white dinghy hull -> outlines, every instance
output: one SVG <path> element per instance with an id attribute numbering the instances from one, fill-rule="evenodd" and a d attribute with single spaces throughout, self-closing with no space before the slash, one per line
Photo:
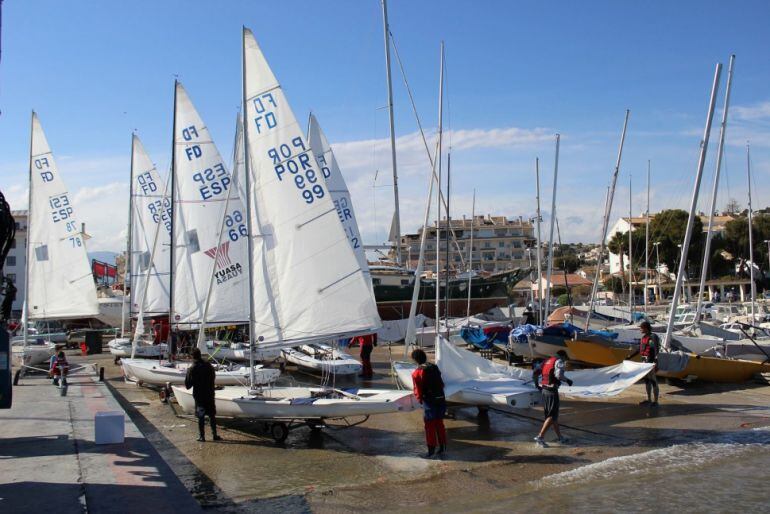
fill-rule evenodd
<path id="1" fill-rule="evenodd" d="M 250 360 L 250 352 L 248 348 L 248 344 L 238 343 L 232 343 L 216 341 L 206 341 L 206 351 L 202 351 L 203 355 L 208 355 L 216 360 L 220 360 L 238 362 L 246 362 Z M 263 349 L 257 347 L 254 352 L 254 361 L 259 362 L 273 361 L 277 359 L 281 356 L 281 349 Z"/>
<path id="2" fill-rule="evenodd" d="M 165 363 L 143 359 L 122 359 L 121 364 L 125 378 L 139 383 L 157 385 L 164 385 L 168 383 L 178 385 L 184 384 L 187 370 L 191 364 L 187 362 Z M 250 374 L 248 366 L 215 367 L 215 384 L 220 385 L 241 385 L 249 382 Z M 260 365 L 254 367 L 255 382 L 260 385 L 270 384 L 280 377 L 280 370 L 267 368 Z"/>
<path id="3" fill-rule="evenodd" d="M 245 387 L 228 387 L 215 392 L 217 416 L 240 418 L 287 420 L 306 419 L 332 419 L 409 411 L 414 409 L 414 398 L 411 392 L 379 389 L 359 389 L 354 394 L 335 389 L 328 389 L 312 387 L 284 387 L 266 388 L 259 395 Z M 182 409 L 189 414 L 195 412 L 195 404 L 191 390 L 173 386 L 173 393 Z"/>
<path id="4" fill-rule="evenodd" d="M 48 341 L 40 343 L 32 343 L 28 341 L 26 346 L 22 343 L 17 342 L 12 345 L 12 363 L 14 367 L 29 366 L 35 366 L 48 362 L 55 352 L 55 344 Z"/>
<path id="5" fill-rule="evenodd" d="M 153 344 L 147 344 L 143 343 L 136 346 L 135 357 L 144 358 L 159 358 L 167 354 L 167 345 L 163 343 L 157 345 Z M 110 350 L 111 355 L 121 358 L 127 357 L 131 357 L 132 351 L 132 346 L 131 339 L 127 338 L 117 338 L 108 342 L 108 346 Z"/>
<path id="6" fill-rule="evenodd" d="M 335 349 L 330 346 L 323 344 L 308 344 L 296 348 L 286 349 L 283 350 L 283 356 L 289 362 L 296 365 L 301 368 L 321 373 L 326 373 L 339 376 L 348 375 L 353 375 L 361 373 L 363 368 L 361 363 L 360 363 L 348 353 Z"/>

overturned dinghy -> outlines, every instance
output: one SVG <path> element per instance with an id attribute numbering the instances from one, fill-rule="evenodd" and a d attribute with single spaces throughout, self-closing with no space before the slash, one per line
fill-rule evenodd
<path id="1" fill-rule="evenodd" d="M 162 362 L 143 359 L 122 359 L 121 361 L 124 377 L 129 380 L 139 383 L 156 385 L 175 384 L 184 384 L 187 371 L 191 364 L 190 362 Z M 219 385 L 238 385 L 247 383 L 250 379 L 250 371 L 248 366 L 236 365 L 215 365 L 215 383 Z M 274 382 L 280 375 L 280 370 L 268 368 L 259 365 L 254 367 L 254 379 L 256 384 L 264 385 Z"/>
<path id="2" fill-rule="evenodd" d="M 20 367 L 24 366 L 33 367 L 45 363 L 54 355 L 56 346 L 53 342 L 37 337 L 36 338 L 27 340 L 25 345 L 24 340 L 20 341 L 14 341 L 11 346 L 12 348 L 12 363 L 14 367 Z"/>
<path id="3" fill-rule="evenodd" d="M 410 391 L 377 389 L 345 390 L 315 387 L 270 387 L 258 392 L 247 387 L 231 387 L 216 391 L 215 401 L 218 416 L 241 418 L 297 420 L 318 420 L 391 413 L 413 409 L 413 396 Z M 194 413 L 195 407 L 192 391 L 179 387 L 171 387 L 179 404 L 186 413 Z"/>
<path id="4" fill-rule="evenodd" d="M 319 343 L 311 343 L 292 348 L 283 350 L 283 356 L 287 361 L 296 365 L 301 368 L 311 371 L 334 375 L 352 375 L 361 373 L 362 369 L 362 365 L 354 358 L 349 354 L 325 344 Z"/>
<path id="5" fill-rule="evenodd" d="M 437 346 L 436 363 L 440 368 L 445 385 L 445 393 L 447 402 L 482 407 L 499 407 L 504 405 L 510 408 L 529 408 L 540 402 L 540 393 L 533 384 L 530 370 L 510 367 L 490 361 L 477 354 L 452 345 L 442 338 Z M 568 371 L 568 377 L 574 381 L 572 386 L 562 385 L 559 391 L 568 396 L 597 398 L 615 396 L 645 376 L 654 365 L 625 361 L 613 366 L 591 370 Z M 411 374 L 416 365 L 407 363 L 395 363 L 394 367 L 400 383 L 405 387 L 412 388 Z"/>

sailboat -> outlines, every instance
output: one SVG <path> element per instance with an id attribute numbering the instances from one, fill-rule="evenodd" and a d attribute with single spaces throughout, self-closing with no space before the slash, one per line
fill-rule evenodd
<path id="1" fill-rule="evenodd" d="M 174 128 L 174 143 L 175 155 L 172 166 L 173 199 L 172 228 L 174 272 L 171 277 L 170 310 L 176 323 L 200 325 L 198 348 L 206 351 L 204 334 L 205 324 L 236 324 L 248 318 L 245 261 L 247 257 L 245 211 L 239 194 L 231 194 L 238 187 L 224 165 L 220 154 L 208 130 L 181 83 L 175 82 Z M 125 377 L 140 382 L 154 384 L 183 384 L 190 362 L 158 362 L 135 359 L 123 359 L 123 368 Z M 215 383 L 222 385 L 245 384 L 251 376 L 260 385 L 276 381 L 281 370 L 228 364 L 215 364 Z M 228 241 L 223 242 L 225 232 Z"/>
<path id="2" fill-rule="evenodd" d="M 315 116 L 311 113 L 308 120 L 307 141 L 316 158 L 317 166 L 326 183 L 340 222 L 361 269 L 367 278 L 367 282 L 371 285 L 369 267 L 363 247 L 363 242 L 356 219 L 350 194 L 331 147 Z M 362 372 L 362 365 L 348 353 L 338 348 L 332 343 L 311 343 L 283 350 L 286 361 L 308 370 L 337 375 L 352 375 Z"/>
<path id="3" fill-rule="evenodd" d="M 124 319 L 121 325 L 121 336 L 109 341 L 108 346 L 112 355 L 118 358 L 132 357 L 159 358 L 168 351 L 165 343 L 154 345 L 138 340 L 136 345 L 132 345 L 130 321 L 136 314 L 139 332 L 143 333 L 144 317 L 155 317 L 167 315 L 169 307 L 169 287 L 171 207 L 165 186 L 138 136 L 132 134 L 131 175 L 129 202 L 129 225 L 127 251 L 126 276 L 130 278 L 131 289 L 128 295 L 124 294 L 124 302 L 128 301 L 128 309 L 124 309 Z"/>
<path id="4" fill-rule="evenodd" d="M 533 408 L 540 403 L 541 392 L 534 386 L 530 371 L 495 363 L 467 350 L 456 347 L 441 337 L 436 346 L 436 363 L 441 370 L 445 386 L 445 395 L 449 403 L 462 406 L 491 407 L 519 409 Z M 574 381 L 572 386 L 563 386 L 559 391 L 565 395 L 574 397 L 601 398 L 616 396 L 645 376 L 653 368 L 652 364 L 625 361 L 615 365 L 598 369 L 569 371 L 569 377 Z M 414 363 L 396 362 L 393 367 L 399 382 L 405 388 L 412 389 L 412 373 L 416 367 Z"/>
<path id="5" fill-rule="evenodd" d="M 243 27 L 243 101 L 248 224 L 250 296 L 250 344 L 254 345 L 259 337 L 261 347 L 287 348 L 314 341 L 350 334 L 372 332 L 380 323 L 367 279 L 357 260 L 341 225 L 327 185 L 322 177 L 315 158 L 277 81 L 251 31 Z M 278 387 L 256 388 L 253 379 L 249 387 L 227 387 L 214 393 L 218 415 L 274 420 L 275 439 L 284 440 L 290 427 L 283 421 L 296 419 L 313 420 L 394 412 L 412 407 L 412 395 L 403 391 L 362 389 L 354 393 L 323 387 Z M 174 386 L 174 394 L 185 413 L 195 411 L 191 391 Z"/>
<path id="6" fill-rule="evenodd" d="M 95 317 L 98 313 L 96 290 L 87 255 L 84 236 L 68 191 L 61 177 L 37 114 L 32 111 L 29 174 L 29 218 L 25 284 L 25 312 L 23 318 L 23 342 L 12 346 L 13 362 L 28 366 L 44 356 L 48 358 L 53 355 L 55 347 L 52 343 L 44 341 L 36 345 L 28 345 L 28 321 Z"/>

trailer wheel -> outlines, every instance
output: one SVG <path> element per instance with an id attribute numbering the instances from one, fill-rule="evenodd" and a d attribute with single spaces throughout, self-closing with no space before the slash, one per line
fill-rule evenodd
<path id="1" fill-rule="evenodd" d="M 19 382 L 21 374 L 22 369 L 18 369 L 14 375 L 13 384 L 15 386 L 17 386 Z"/>
<path id="2" fill-rule="evenodd" d="M 283 443 L 287 439 L 289 432 L 288 426 L 285 423 L 279 422 L 277 423 L 273 423 L 270 428 L 270 433 L 274 440 L 278 443 Z"/>

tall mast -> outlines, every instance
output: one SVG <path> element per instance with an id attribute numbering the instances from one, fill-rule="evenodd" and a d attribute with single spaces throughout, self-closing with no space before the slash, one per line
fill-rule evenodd
<path id="1" fill-rule="evenodd" d="M 722 67 L 721 63 L 717 63 L 714 76 L 706 123 L 700 147 L 700 153 L 686 231 L 676 277 L 676 282 L 672 299 L 665 337 L 663 344 L 664 348 L 669 348 L 677 306 L 681 292 L 689 247 L 691 239 L 700 185 L 707 152 L 710 133 Z"/>
<path id="2" fill-rule="evenodd" d="M 450 232 L 451 220 L 449 207 L 450 202 L 451 153 L 448 153 L 447 162 L 447 173 L 446 216 L 447 220 L 446 241 L 446 248 L 445 255 L 446 259 L 445 266 L 445 316 L 449 318 L 449 277 L 450 255 Z M 449 327 L 447 324 L 447 340 L 449 337 Z"/>
<path id="3" fill-rule="evenodd" d="M 27 225 L 26 229 L 27 233 L 27 238 L 25 254 L 26 261 L 25 264 L 24 296 L 22 322 L 23 328 L 23 346 L 26 347 L 28 338 L 29 302 L 29 272 L 31 265 L 31 251 L 33 243 L 30 239 L 31 233 L 32 207 L 32 194 L 33 182 L 32 178 L 33 144 L 33 135 L 35 112 L 34 109 L 31 114 L 30 131 L 29 171 L 28 176 L 29 181 L 28 194 L 28 202 Z"/>
<path id="4" fill-rule="evenodd" d="M 473 239 L 474 231 L 473 226 L 475 218 L 475 214 L 476 192 L 475 187 L 473 191 L 472 213 L 471 222 L 470 241 L 469 254 L 468 277 L 468 289 L 467 302 L 466 317 L 469 318 L 470 316 L 471 295 L 472 275 L 472 268 L 473 246 Z"/>
<path id="5" fill-rule="evenodd" d="M 243 114 L 242 118 L 243 128 L 244 161 L 245 189 L 247 196 L 246 200 L 247 220 L 247 230 L 248 234 L 247 243 L 248 254 L 249 298 L 249 345 L 250 387 L 254 387 L 255 380 L 254 365 L 255 339 L 255 303 L 253 287 L 251 285 L 251 278 L 253 275 L 253 230 L 252 213 L 250 164 L 248 130 L 249 124 L 247 120 L 246 75 L 245 36 L 246 27 L 242 27 L 242 104 Z"/>
<path id="6" fill-rule="evenodd" d="M 130 175 L 129 194 L 128 227 L 126 253 L 126 257 L 124 261 L 124 283 L 121 322 L 121 337 L 125 337 L 126 329 L 126 300 L 128 279 L 132 261 L 131 257 L 132 239 L 132 221 L 133 205 L 134 185 L 133 181 L 134 175 L 134 141 L 135 135 L 132 134 Z M 130 309 L 131 303 L 129 300 L 129 321 L 130 319 Z"/>
<path id="7" fill-rule="evenodd" d="M 650 216 L 650 160 L 648 160 L 647 175 L 647 196 L 645 216 L 645 262 L 644 285 L 644 301 L 645 315 L 648 311 L 649 296 L 647 287 L 648 285 L 649 269 L 649 238 Z"/>
<path id="8" fill-rule="evenodd" d="M 735 55 L 731 55 L 729 63 L 725 96 L 724 101 L 723 113 L 720 128 L 720 135 L 716 160 L 716 167 L 713 182 L 708 224 L 699 288 L 695 320 L 697 324 L 701 318 L 701 311 L 705 286 L 705 281 L 707 280 L 711 251 L 711 244 L 713 236 L 713 220 L 716 207 L 719 180 L 723 154 L 731 88 L 733 74 Z"/>
<path id="9" fill-rule="evenodd" d="M 595 275 L 591 294 L 589 310 L 587 314 L 585 329 L 588 330 L 592 314 L 594 307 L 596 294 L 598 289 L 599 273 L 606 245 L 606 239 L 615 191 L 618 176 L 619 172 L 622 154 L 630 111 L 627 108 L 625 116 L 615 168 L 613 174 L 609 193 L 606 201 L 602 232 L 600 243 L 600 250 L 597 261 L 597 271 Z"/>
<path id="10" fill-rule="evenodd" d="M 444 42 L 442 41 L 440 47 L 440 73 L 438 119 L 438 154 L 437 158 L 438 164 L 437 196 L 436 249 L 436 266 L 435 289 L 435 316 L 436 346 L 438 346 L 439 338 L 440 304 L 440 247 L 441 191 L 442 159 L 443 119 L 443 91 L 444 69 Z"/>
<path id="11" fill-rule="evenodd" d="M 388 90 L 388 102 L 391 154 L 393 173 L 394 209 L 394 223 L 396 235 L 396 248 L 397 264 L 402 265 L 402 252 L 400 240 L 400 208 L 398 188 L 398 183 L 394 119 L 393 96 L 391 70 L 390 41 L 390 34 L 387 9 L 387 0 L 382 0 L 383 24 L 387 82 Z"/>
<path id="12" fill-rule="evenodd" d="M 552 289 L 551 285 L 554 251 L 553 247 L 554 241 L 554 232 L 556 213 L 556 196 L 557 188 L 558 166 L 560 139 L 560 134 L 556 134 L 556 142 L 554 168 L 553 189 L 552 193 L 551 216 L 550 225 L 549 248 L 547 268 L 546 297 L 545 316 L 546 320 L 550 312 L 550 308 Z"/>
<path id="13" fill-rule="evenodd" d="M 629 320 L 633 325 L 633 317 L 634 295 L 633 282 L 634 278 L 633 271 L 633 237 L 632 233 L 633 227 L 632 216 L 633 218 L 632 199 L 632 175 L 629 173 L 629 229 L 628 233 L 629 247 Z"/>
<path id="14" fill-rule="evenodd" d="M 747 168 L 748 190 L 748 220 L 749 242 L 750 279 L 751 295 L 751 312 L 752 316 L 751 323 L 753 325 L 755 321 L 755 313 L 756 287 L 754 279 L 753 239 L 753 213 L 751 187 L 751 172 L 750 149 L 750 145 L 746 144 Z"/>
<path id="15" fill-rule="evenodd" d="M 541 222 L 542 220 L 540 204 L 540 185 L 539 162 L 539 158 L 536 158 L 536 218 L 537 240 L 537 270 L 538 292 L 538 324 L 543 325 L 543 295 L 542 272 L 542 262 L 541 255 L 542 251 L 541 230 Z"/>
<path id="16" fill-rule="evenodd" d="M 176 151 L 177 106 L 177 90 L 178 80 L 174 80 L 174 107 L 172 129 L 172 139 L 171 172 L 170 182 L 171 192 L 170 196 L 171 204 L 171 214 L 170 227 L 171 239 L 170 252 L 169 283 L 169 333 L 168 337 L 169 349 L 169 353 L 171 350 L 171 341 L 174 316 L 174 276 L 176 235 L 175 230 L 175 219 L 176 215 L 175 210 L 175 195 Z"/>

